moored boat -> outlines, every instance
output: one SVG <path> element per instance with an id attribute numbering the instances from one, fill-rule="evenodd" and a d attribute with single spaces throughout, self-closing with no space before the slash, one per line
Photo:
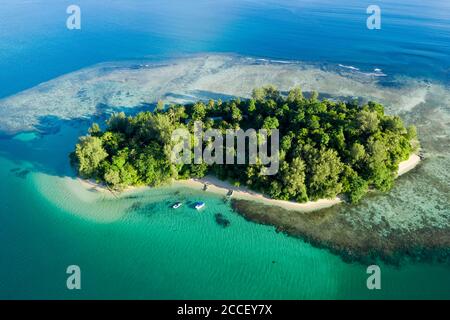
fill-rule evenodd
<path id="1" fill-rule="evenodd" d="M 182 206 L 182 202 L 179 202 L 175 203 L 172 207 L 173 209 L 177 209 Z"/>
<path id="2" fill-rule="evenodd" d="M 203 202 L 197 202 L 195 205 L 195 209 L 200 210 L 198 209 L 202 209 L 205 205 L 205 203 Z"/>

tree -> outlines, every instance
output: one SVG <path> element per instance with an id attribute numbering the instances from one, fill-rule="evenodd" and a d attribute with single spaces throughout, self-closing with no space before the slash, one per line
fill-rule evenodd
<path id="1" fill-rule="evenodd" d="M 256 109 L 256 103 L 254 99 L 250 99 L 249 102 L 249 104 L 248 109 L 249 113 L 253 113 Z"/>
<path id="2" fill-rule="evenodd" d="M 351 203 L 355 203 L 359 202 L 362 197 L 367 193 L 368 189 L 368 182 L 358 176 L 356 176 L 350 180 L 350 188 L 348 192 L 347 193 L 349 200 Z"/>
<path id="3" fill-rule="evenodd" d="M 342 128 L 339 128 L 339 130 L 333 131 L 332 134 L 331 138 L 332 142 L 335 147 L 336 150 L 343 151 L 346 147 L 346 141 L 344 133 Z"/>
<path id="4" fill-rule="evenodd" d="M 121 184 L 121 182 L 120 171 L 115 168 L 109 168 L 106 172 L 104 176 L 104 179 L 106 183 L 114 188 L 118 188 Z"/>
<path id="5" fill-rule="evenodd" d="M 110 131 L 105 131 L 101 136 L 102 144 L 109 156 L 110 155 L 115 155 L 119 151 L 121 147 L 125 142 L 125 137 L 123 133 L 116 132 Z"/>
<path id="6" fill-rule="evenodd" d="M 286 200 L 283 194 L 282 185 L 280 181 L 274 180 L 270 183 L 269 193 L 268 191 L 268 193 L 272 199 L 280 199 L 280 200 L 284 199 Z"/>
<path id="7" fill-rule="evenodd" d="M 307 202 L 308 199 L 305 182 L 305 163 L 300 157 L 296 157 L 288 165 L 285 161 L 283 164 L 281 173 L 283 184 L 283 193 L 290 199 L 295 200 L 299 202 Z"/>
<path id="8" fill-rule="evenodd" d="M 145 147 L 139 155 L 135 162 L 135 167 L 142 183 L 151 186 L 157 186 L 162 184 L 168 181 L 172 176 L 171 164 L 164 154 L 164 148 L 156 142 L 152 142 Z"/>
<path id="9" fill-rule="evenodd" d="M 384 143 L 381 141 L 372 137 L 368 139 L 367 147 L 369 155 L 370 156 L 366 157 L 368 163 L 370 167 L 373 167 L 379 165 L 384 164 L 384 161 L 386 161 L 388 155 L 387 153 L 387 149 Z"/>
<path id="10" fill-rule="evenodd" d="M 382 125 L 385 129 L 386 130 L 392 131 L 396 133 L 404 133 L 406 130 L 403 124 L 403 121 L 397 116 L 385 116 L 383 120 Z"/>
<path id="11" fill-rule="evenodd" d="M 366 154 L 364 146 L 357 142 L 355 142 L 352 146 L 350 150 L 350 156 L 351 162 L 355 164 L 358 163 L 364 159 Z"/>
<path id="12" fill-rule="evenodd" d="M 358 115 L 358 120 L 361 131 L 370 134 L 375 133 L 378 129 L 378 128 L 380 121 L 379 121 L 377 112 L 373 111 L 373 112 L 365 110 L 362 110 Z"/>
<path id="13" fill-rule="evenodd" d="M 373 101 L 369 102 L 367 108 L 368 106 L 369 111 L 375 111 L 378 115 L 380 117 L 384 117 L 384 109 L 383 105 L 379 104 L 380 103 L 372 102 Z"/>
<path id="14" fill-rule="evenodd" d="M 118 112 L 120 113 L 115 113 L 107 120 L 108 131 L 119 132 L 125 133 L 127 130 L 128 124 L 128 120 L 124 112 Z"/>
<path id="15" fill-rule="evenodd" d="M 264 120 L 262 127 L 264 129 L 270 132 L 271 129 L 277 129 L 279 126 L 279 122 L 277 118 L 273 117 L 266 117 Z"/>
<path id="16" fill-rule="evenodd" d="M 341 181 L 343 186 L 342 191 L 346 194 L 348 199 L 350 203 L 356 203 L 367 193 L 369 184 L 368 182 L 361 177 L 349 166 L 345 164 L 344 168 Z"/>
<path id="17" fill-rule="evenodd" d="M 101 130 L 98 124 L 97 123 L 93 123 L 91 127 L 88 130 L 89 135 L 98 137 L 101 136 Z"/>
<path id="18" fill-rule="evenodd" d="M 264 100 L 265 98 L 265 92 L 263 88 L 254 88 L 252 92 L 252 99 L 258 102 L 260 102 Z"/>
<path id="19" fill-rule="evenodd" d="M 100 164 L 108 155 L 102 146 L 102 142 L 100 138 L 91 136 L 84 136 L 79 139 L 79 142 L 76 146 L 75 154 L 78 161 L 78 171 L 81 176 L 88 178 L 93 178 L 97 176 L 97 171 Z"/>
<path id="20" fill-rule="evenodd" d="M 366 178 L 373 186 L 379 190 L 384 192 L 389 190 L 392 188 L 394 180 L 396 173 L 389 169 L 387 165 L 388 157 L 388 150 L 383 142 L 372 138 L 370 138 L 367 147 L 368 151 L 368 155 L 366 158 L 366 162 L 368 170 L 365 172 Z"/>
<path id="21" fill-rule="evenodd" d="M 206 116 L 207 111 L 205 105 L 201 102 L 199 102 L 195 104 L 194 105 L 192 108 L 193 113 L 192 114 L 192 119 L 195 121 L 199 120 L 203 120 Z"/>
<path id="22" fill-rule="evenodd" d="M 327 198 L 328 199 L 336 197 L 342 190 L 342 184 L 339 180 L 339 176 L 343 169 L 343 165 L 336 151 L 329 149 L 327 150 L 322 150 L 312 162 L 310 171 L 309 182 L 309 195 L 311 199 L 315 200 L 323 198 Z"/>
<path id="23" fill-rule="evenodd" d="M 282 151 L 288 152 L 290 150 L 293 143 L 293 139 L 295 135 L 291 130 L 288 134 L 284 135 L 281 139 L 280 147 Z"/>
<path id="24" fill-rule="evenodd" d="M 237 104 L 232 104 L 231 107 L 231 117 L 234 122 L 240 122 L 242 119 L 242 113 L 240 109 L 235 105 Z"/>
<path id="25" fill-rule="evenodd" d="M 164 101 L 160 100 L 158 100 L 156 107 L 156 111 L 159 112 L 160 112 L 164 111 L 165 107 Z"/>
<path id="26" fill-rule="evenodd" d="M 287 98 L 287 102 L 291 104 L 296 105 L 300 104 L 303 100 L 303 94 L 300 86 L 297 86 L 290 90 Z"/>
<path id="27" fill-rule="evenodd" d="M 195 178 L 201 178 L 205 176 L 207 174 L 208 170 L 208 165 L 204 162 L 200 164 L 191 164 L 190 167 L 190 172 L 192 177 Z"/>

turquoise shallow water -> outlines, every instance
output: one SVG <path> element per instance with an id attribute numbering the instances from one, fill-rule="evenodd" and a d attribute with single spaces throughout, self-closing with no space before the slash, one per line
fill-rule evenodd
<path id="1" fill-rule="evenodd" d="M 81 129 L 76 127 L 63 127 L 58 134 L 38 136 L 34 139 L 4 139 L 0 141 L 0 180 L 9 183 L 1 183 L 0 250 L 0 298 L 130 298 L 221 299 L 244 298 L 248 299 L 271 298 L 277 299 L 346 298 L 450 298 L 450 290 L 444 283 L 450 283 L 450 269 L 444 265 L 408 264 L 400 268 L 382 265 L 382 290 L 377 292 L 366 290 L 366 266 L 345 263 L 338 257 L 325 250 L 314 248 L 300 240 L 276 233 L 273 227 L 257 225 L 246 221 L 235 213 L 217 196 L 187 189 L 164 188 L 127 193 L 117 199 L 108 194 L 90 191 L 68 176 L 71 172 L 66 156 Z M 70 291 L 66 289 L 66 267 L 73 264 L 79 265 L 82 273 L 82 291 Z M 174 211 L 169 206 L 176 200 L 194 201 L 201 200 L 208 204 L 201 214 L 188 205 Z M 219 227 L 213 215 L 219 212 L 232 222 L 228 228 Z M 16 156 L 11 160 L 11 152 Z"/>

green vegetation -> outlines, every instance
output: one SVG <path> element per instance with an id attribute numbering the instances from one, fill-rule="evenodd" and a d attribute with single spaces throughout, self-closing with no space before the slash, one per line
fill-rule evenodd
<path id="1" fill-rule="evenodd" d="M 351 203 L 357 202 L 371 187 L 384 192 L 392 188 L 399 162 L 407 159 L 413 151 L 412 141 L 417 140 L 415 127 L 405 128 L 400 117 L 385 115 L 383 106 L 373 101 L 361 107 L 356 101 L 348 102 L 324 100 L 320 101 L 316 92 L 309 98 L 305 98 L 299 88 L 294 88 L 285 97 L 272 86 L 254 89 L 252 99 L 244 100 L 198 102 L 187 106 L 173 105 L 165 109 L 161 100 L 154 112 L 144 112 L 128 117 L 123 113 L 114 114 L 107 122 L 104 132 L 96 123 L 91 127 L 87 136 L 81 137 L 72 156 L 81 177 L 94 179 L 118 190 L 131 185 L 145 185 L 156 186 L 169 182 L 173 179 L 185 179 L 212 174 L 231 181 L 236 185 L 244 185 L 278 199 L 302 202 L 324 198 L 332 198 L 343 193 Z M 172 148 L 171 135 L 176 128 L 185 128 L 193 132 L 193 120 L 202 121 L 204 129 L 216 128 L 225 133 L 225 129 L 276 128 L 280 129 L 280 170 L 275 176 L 260 175 L 261 165 L 175 164 L 169 160 Z"/>

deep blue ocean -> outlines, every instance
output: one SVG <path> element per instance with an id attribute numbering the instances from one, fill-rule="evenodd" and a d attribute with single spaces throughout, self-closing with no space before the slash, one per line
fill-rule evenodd
<path id="1" fill-rule="evenodd" d="M 134 59 L 146 57 L 165 58 L 188 54 L 210 52 L 222 52 L 264 57 L 351 65 L 367 71 L 379 68 L 389 75 L 399 74 L 444 81 L 450 80 L 450 1 L 442 0 L 339 0 L 213 0 L 121 0 L 71 1 L 49 0 L 24 1 L 20 0 L 0 0 L 0 97 L 8 96 L 58 76 L 99 62 Z M 81 9 L 81 30 L 70 30 L 66 29 L 67 7 L 71 4 L 77 4 Z M 369 5 L 378 5 L 381 9 L 381 30 L 370 30 L 365 26 L 368 15 L 365 11 Z"/>

